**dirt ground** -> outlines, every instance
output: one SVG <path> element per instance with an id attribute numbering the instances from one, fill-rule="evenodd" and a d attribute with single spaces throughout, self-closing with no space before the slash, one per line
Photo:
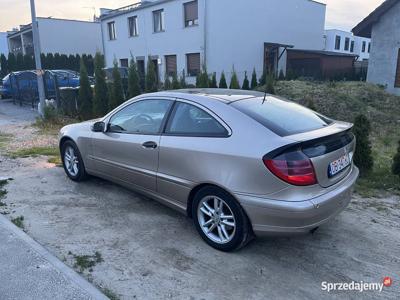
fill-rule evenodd
<path id="1" fill-rule="evenodd" d="M 93 178 L 83 183 L 74 183 L 65 176 L 63 169 L 47 162 L 47 157 L 36 157 L 12 159 L 6 156 L 6 150 L 39 143 L 52 145 L 56 138 L 41 135 L 29 125 L 35 117 L 35 113 L 0 101 L 0 133 L 13 134 L 7 146 L 0 149 L 0 177 L 13 178 L 5 187 L 8 192 L 3 201 L 7 205 L 0 208 L 11 219 L 22 215 L 27 233 L 73 268 L 77 260 L 74 255 L 93 255 L 97 250 L 101 255 L 103 261 L 84 271 L 83 275 L 98 286 L 108 289 L 120 299 L 317 299 L 325 298 L 339 299 L 398 299 L 400 291 L 400 199 L 396 196 L 366 199 L 355 195 L 350 205 L 344 212 L 314 233 L 305 236 L 280 238 L 258 238 L 238 252 L 228 254 L 216 251 L 205 244 L 197 234 L 190 219 L 152 200 L 100 179 Z M 338 291 L 329 293 L 321 289 L 321 282 L 381 282 L 386 275 L 393 278 L 392 286 L 383 288 L 381 293 L 374 291 Z"/>

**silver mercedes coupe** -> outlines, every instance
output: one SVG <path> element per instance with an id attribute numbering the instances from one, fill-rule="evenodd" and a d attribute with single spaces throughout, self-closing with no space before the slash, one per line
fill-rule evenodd
<path id="1" fill-rule="evenodd" d="M 342 211 L 350 202 L 352 190 L 359 173 L 352 160 L 355 149 L 355 138 L 351 131 L 352 124 L 333 120 L 295 103 L 278 97 L 257 92 L 216 89 L 188 89 L 141 95 L 126 102 L 100 119 L 66 126 L 60 130 L 59 146 L 65 172 L 73 181 L 82 181 L 89 175 L 100 177 L 141 193 L 161 202 L 191 217 L 201 237 L 211 246 L 222 251 L 232 251 L 244 246 L 253 237 L 259 235 L 305 233 L 315 229 Z"/>

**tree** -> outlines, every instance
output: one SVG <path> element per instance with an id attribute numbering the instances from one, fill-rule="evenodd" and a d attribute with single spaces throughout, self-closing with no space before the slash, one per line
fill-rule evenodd
<path id="1" fill-rule="evenodd" d="M 4 54 L 1 54 L 0 59 L 0 79 L 7 75 L 9 72 L 8 62 L 7 59 Z"/>
<path id="2" fill-rule="evenodd" d="M 211 88 L 215 88 L 219 87 L 217 85 L 216 72 L 213 72 L 209 87 Z"/>
<path id="3" fill-rule="evenodd" d="M 156 92 L 157 92 L 158 89 L 157 84 L 156 72 L 154 64 L 149 55 L 147 63 L 147 67 L 145 81 L 145 90 L 147 93 Z"/>
<path id="4" fill-rule="evenodd" d="M 179 81 L 176 73 L 174 73 L 172 77 L 172 89 L 177 90 L 175 89 L 180 89 L 181 87 L 181 85 Z"/>
<path id="5" fill-rule="evenodd" d="M 141 94 L 140 81 L 140 79 L 136 64 L 136 63 L 132 57 L 128 71 L 128 98 L 133 98 Z"/>
<path id="6" fill-rule="evenodd" d="M 92 97 L 93 97 L 88 75 L 87 72 L 84 62 L 81 59 L 80 68 L 80 83 L 78 101 L 78 109 L 79 117 L 83 120 L 87 120 L 92 118 Z"/>
<path id="7" fill-rule="evenodd" d="M 206 66 L 203 66 L 202 70 L 201 70 L 197 76 L 196 81 L 196 87 L 199 88 L 208 88 L 209 86 L 209 78 Z"/>
<path id="8" fill-rule="evenodd" d="M 103 116 L 107 113 L 108 109 L 108 91 L 106 81 L 106 75 L 104 69 L 104 61 L 103 57 L 100 53 L 96 53 L 95 58 L 95 83 L 93 105 L 93 112 L 95 117 Z M 84 64 L 86 69 L 84 57 L 82 55 L 81 61 L 81 65 Z"/>
<path id="9" fill-rule="evenodd" d="M 69 69 L 69 67 L 68 56 L 64 54 L 63 54 L 61 55 L 60 56 L 60 69 Z"/>
<path id="10" fill-rule="evenodd" d="M 366 116 L 361 114 L 356 117 L 355 119 L 353 131 L 356 137 L 356 150 L 354 156 L 354 163 L 359 167 L 361 176 L 366 175 L 373 167 L 373 160 L 370 139 L 369 141 L 369 136 L 371 128 L 370 122 Z"/>
<path id="11" fill-rule="evenodd" d="M 392 168 L 392 172 L 395 176 L 396 175 L 400 176 L 400 140 L 398 144 L 397 152 L 394 157 L 393 160 Z"/>
<path id="12" fill-rule="evenodd" d="M 275 79 L 273 74 L 272 73 L 268 73 L 266 76 L 266 92 L 270 94 L 275 94 Z"/>
<path id="13" fill-rule="evenodd" d="M 164 90 L 171 90 L 172 88 L 172 84 L 170 78 L 170 76 L 166 73 L 164 77 L 165 78 L 164 83 Z"/>
<path id="14" fill-rule="evenodd" d="M 184 89 L 185 88 L 187 87 L 186 80 L 186 74 L 184 68 L 182 71 L 182 76 L 180 78 L 180 88 Z"/>
<path id="15" fill-rule="evenodd" d="M 222 71 L 219 84 L 219 88 L 227 89 L 227 85 L 226 78 L 224 72 L 225 71 Z"/>
<path id="16" fill-rule="evenodd" d="M 259 80 L 259 85 L 262 86 L 266 84 L 267 75 L 268 73 L 266 69 L 264 69 L 262 75 Z"/>
<path id="17" fill-rule="evenodd" d="M 229 89 L 240 89 L 240 86 L 237 75 L 235 70 L 233 69 L 231 77 L 230 86 L 229 84 Z"/>
<path id="18" fill-rule="evenodd" d="M 31 70 L 35 69 L 35 63 L 34 59 L 32 55 L 27 54 L 23 56 L 23 64 L 24 68 L 23 69 L 27 70 Z"/>
<path id="19" fill-rule="evenodd" d="M 55 53 L 54 56 L 54 61 L 53 68 L 56 69 L 61 69 L 62 67 L 61 68 L 62 62 L 61 55 L 59 53 Z M 86 69 L 87 71 L 87 66 Z M 86 67 L 86 64 L 85 65 Z"/>
<path id="20" fill-rule="evenodd" d="M 48 53 L 46 57 L 47 67 L 49 69 L 56 69 L 55 66 L 55 59 L 53 54 L 52 53 Z M 80 70 L 80 65 L 79 68 Z M 80 61 L 79 62 L 80 64 Z"/>
<path id="21" fill-rule="evenodd" d="M 18 53 L 16 57 L 16 70 L 18 71 L 25 70 L 24 61 L 22 53 Z"/>
<path id="22" fill-rule="evenodd" d="M 111 110 L 117 107 L 123 103 L 124 101 L 123 89 L 121 75 L 119 70 L 117 61 L 115 59 L 114 63 L 113 72 L 112 70 L 113 83 L 110 95 L 110 100 L 109 104 L 110 110 Z"/>
<path id="23" fill-rule="evenodd" d="M 247 74 L 247 70 L 245 73 L 245 76 L 242 87 L 243 90 L 250 90 L 250 85 Z"/>
<path id="24" fill-rule="evenodd" d="M 251 81 L 251 89 L 254 90 L 258 85 L 257 78 L 257 74 L 255 68 L 253 70 Z"/>
<path id="25" fill-rule="evenodd" d="M 94 59 L 92 55 L 90 53 L 87 57 L 86 65 L 87 67 L 88 73 L 91 77 L 94 73 Z M 104 56 L 100 54 L 102 57 L 103 63 L 104 61 Z"/>
<path id="26" fill-rule="evenodd" d="M 16 70 L 16 59 L 14 54 L 10 52 L 8 55 L 8 68 L 9 72 L 17 71 Z"/>

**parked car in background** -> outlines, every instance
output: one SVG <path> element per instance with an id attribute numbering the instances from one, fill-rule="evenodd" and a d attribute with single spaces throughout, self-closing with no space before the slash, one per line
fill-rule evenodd
<path id="1" fill-rule="evenodd" d="M 81 181 L 89 174 L 107 179 L 145 194 L 192 217 L 198 232 L 205 241 L 214 248 L 225 251 L 232 251 L 245 245 L 253 235 L 303 233 L 316 229 L 346 208 L 350 201 L 352 188 L 359 174 L 357 167 L 353 163 L 353 154 L 355 150 L 355 138 L 351 131 L 352 124 L 333 120 L 300 105 L 271 95 L 251 91 L 207 89 L 193 89 L 141 95 L 126 102 L 99 120 L 70 125 L 61 129 L 59 145 L 64 168 L 69 178 L 75 181 Z"/>

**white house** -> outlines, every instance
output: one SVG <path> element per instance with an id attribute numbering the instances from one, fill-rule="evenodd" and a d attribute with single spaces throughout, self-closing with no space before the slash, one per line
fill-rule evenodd
<path id="1" fill-rule="evenodd" d="M 100 18 L 103 38 L 104 52 L 107 66 L 111 67 L 115 59 L 122 66 L 127 66 L 131 56 L 138 61 L 139 68 L 143 69 L 149 56 L 157 66 L 158 78 L 162 79 L 164 74 L 181 73 L 184 69 L 189 77 L 189 82 L 193 82 L 195 76 L 203 64 L 210 73 L 216 72 L 219 79 L 221 71 L 225 71 L 228 81 L 233 67 L 242 81 L 246 70 L 250 76 L 254 67 L 260 77 L 264 68 L 271 68 L 277 72 L 281 70 L 286 71 L 286 49 L 291 48 L 314 50 L 322 50 L 324 46 L 324 30 L 326 6 L 318 2 L 309 0 L 179 0 L 153 0 L 135 4 L 115 10 L 104 10 Z"/>
<path id="2" fill-rule="evenodd" d="M 7 37 L 7 33 L 5 32 L 0 32 L 0 55 L 3 54 L 7 57 L 8 53 L 8 48 Z"/>
<path id="3" fill-rule="evenodd" d="M 388 91 L 394 94 L 400 95 L 400 0 L 387 0 L 362 21 L 352 30 L 354 34 L 368 38 L 372 38 L 372 44 L 368 70 L 367 81 L 378 84 L 384 85 Z"/>
<path id="4" fill-rule="evenodd" d="M 369 55 L 371 47 L 371 39 L 363 37 L 355 36 L 350 32 L 334 29 L 325 30 L 325 36 L 324 34 L 325 42 L 325 51 L 335 52 L 347 54 L 354 54 L 358 56 L 358 61 L 364 61 L 369 59 Z"/>
<path id="5" fill-rule="evenodd" d="M 55 54 L 56 53 L 69 55 L 82 54 L 94 54 L 98 51 L 102 52 L 102 48 L 101 28 L 99 22 L 92 22 L 51 18 L 37 18 L 39 31 L 41 52 L 46 54 L 49 53 Z M 33 54 L 33 42 L 32 27 L 30 23 L 29 25 L 20 26 L 20 29 L 9 33 L 7 38 L 9 51 L 15 54 L 19 53 L 26 54 Z"/>

